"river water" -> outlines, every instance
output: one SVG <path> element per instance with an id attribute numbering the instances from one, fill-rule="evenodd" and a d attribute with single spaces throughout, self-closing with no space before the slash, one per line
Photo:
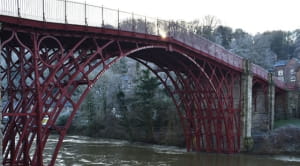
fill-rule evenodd
<path id="1" fill-rule="evenodd" d="M 64 142 L 57 159 L 56 164 L 58 166 L 130 166 L 300 166 L 300 156 L 273 156 L 263 155 L 227 154 L 204 153 L 188 152 L 183 148 L 168 146 L 153 145 L 138 143 L 130 143 L 125 141 L 106 139 L 98 139 L 80 136 L 67 136 L 64 140 Z M 50 152 L 54 147 L 55 142 L 58 138 L 55 136 L 51 136 L 45 150 L 45 160 L 50 160 Z"/>

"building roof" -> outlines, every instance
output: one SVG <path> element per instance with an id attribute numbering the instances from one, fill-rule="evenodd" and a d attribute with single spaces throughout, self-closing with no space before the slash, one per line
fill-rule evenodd
<path id="1" fill-rule="evenodd" d="M 288 60 L 280 60 L 278 61 L 272 66 L 276 67 L 281 66 L 285 66 L 288 62 Z"/>

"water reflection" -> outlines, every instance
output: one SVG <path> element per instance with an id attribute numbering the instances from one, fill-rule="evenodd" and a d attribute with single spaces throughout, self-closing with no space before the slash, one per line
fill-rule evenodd
<path id="1" fill-rule="evenodd" d="M 61 166 L 89 166 L 93 165 L 102 166 L 300 166 L 300 156 L 261 156 L 238 154 L 231 155 L 208 153 L 186 153 L 186 149 L 169 146 L 149 145 L 135 143 L 133 144 L 126 141 L 103 139 L 96 139 L 87 137 L 75 136 L 67 136 L 65 139 L 57 160 L 56 165 Z M 51 137 L 46 149 L 46 153 L 51 151 L 51 144 L 55 143 L 56 139 L 55 135 Z M 45 157 L 49 160 L 51 156 L 46 154 Z"/>

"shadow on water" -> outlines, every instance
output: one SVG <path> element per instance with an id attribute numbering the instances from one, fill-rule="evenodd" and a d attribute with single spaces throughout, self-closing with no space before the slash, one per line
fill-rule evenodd
<path id="1" fill-rule="evenodd" d="M 106 166 L 300 166 L 300 156 L 279 156 L 257 155 L 234 154 L 230 155 L 226 154 L 204 153 L 187 153 L 185 149 L 171 146 L 165 146 L 136 143 L 130 143 L 126 141 L 103 139 L 97 139 L 79 136 L 67 136 L 64 141 L 63 147 L 61 149 L 55 165 L 62 166 L 89 166 L 93 165 Z M 50 155 L 46 152 L 50 152 L 56 139 L 56 136 L 51 136 L 48 145 L 45 150 L 45 156 L 49 161 Z"/>

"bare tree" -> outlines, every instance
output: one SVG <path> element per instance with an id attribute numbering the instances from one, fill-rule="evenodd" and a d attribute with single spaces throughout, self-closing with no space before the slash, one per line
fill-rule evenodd
<path id="1" fill-rule="evenodd" d="M 193 30 L 193 32 L 206 38 L 212 41 L 214 41 L 213 33 L 216 28 L 220 25 L 221 25 L 221 22 L 217 17 L 209 15 L 206 15 L 201 19 L 190 22 L 189 23 L 191 26 Z"/>
<path id="2" fill-rule="evenodd" d="M 217 28 L 220 24 L 221 26 L 221 21 L 216 17 L 211 15 L 207 15 L 203 17 L 201 24 L 202 27 L 211 27 L 209 28 L 214 29 Z"/>

